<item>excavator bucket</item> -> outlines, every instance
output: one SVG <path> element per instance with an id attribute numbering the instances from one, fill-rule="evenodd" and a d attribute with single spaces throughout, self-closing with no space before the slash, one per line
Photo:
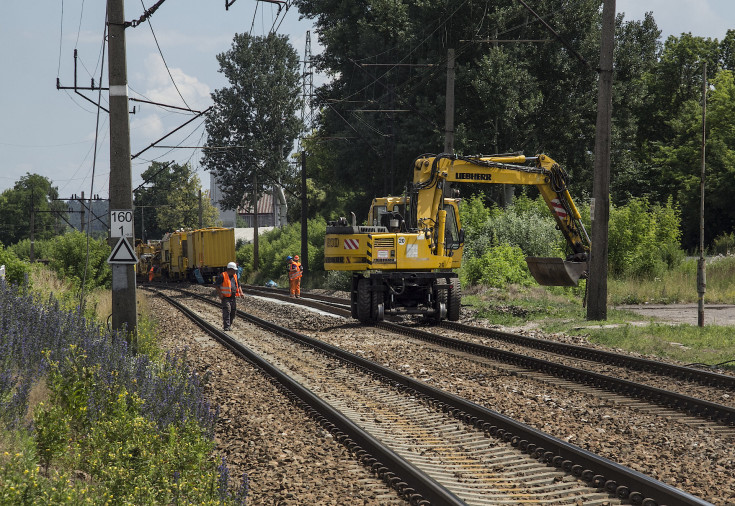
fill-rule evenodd
<path id="1" fill-rule="evenodd" d="M 580 262 L 566 261 L 557 257 L 527 257 L 526 261 L 530 271 L 534 278 L 540 285 L 549 286 L 577 286 L 579 279 L 586 276 L 588 269 L 588 262 Z"/>

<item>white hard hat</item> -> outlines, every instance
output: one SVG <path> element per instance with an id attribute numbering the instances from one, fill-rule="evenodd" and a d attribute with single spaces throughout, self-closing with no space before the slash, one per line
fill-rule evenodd
<path id="1" fill-rule="evenodd" d="M 234 262 L 229 262 L 227 265 L 227 269 L 237 269 L 237 264 Z"/>

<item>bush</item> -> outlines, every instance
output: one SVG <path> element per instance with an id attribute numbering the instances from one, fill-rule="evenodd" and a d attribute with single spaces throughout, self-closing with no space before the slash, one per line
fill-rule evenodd
<path id="1" fill-rule="evenodd" d="M 10 248 L 5 249 L 1 244 L 0 247 L 0 265 L 5 265 L 5 278 L 10 283 L 19 284 L 23 283 L 30 268 L 29 264 L 20 260 Z"/>
<path id="2" fill-rule="evenodd" d="M 49 239 L 45 240 L 36 240 L 34 244 L 34 260 L 45 259 L 49 259 L 51 255 L 51 248 L 52 240 Z M 30 261 L 30 240 L 26 238 L 8 247 L 8 249 L 13 251 L 21 260 Z"/>
<path id="3" fill-rule="evenodd" d="M 522 196 L 517 198 L 515 204 L 505 209 L 496 208 L 487 213 L 487 217 L 481 224 L 477 218 L 484 215 L 477 209 L 478 201 L 472 201 L 467 212 L 463 212 L 462 216 L 469 215 L 471 224 L 466 230 L 465 252 L 468 256 L 474 258 L 482 257 L 487 250 L 495 246 L 506 245 L 517 246 L 528 256 L 563 256 L 565 240 L 556 228 L 556 224 L 545 203 L 541 198 L 534 200 Z"/>
<path id="4" fill-rule="evenodd" d="M 326 274 L 324 284 L 324 288 L 333 290 L 350 291 L 351 289 L 352 271 L 327 271 Z"/>
<path id="5" fill-rule="evenodd" d="M 160 362 L 154 362 L 144 355 L 134 355 L 121 335 L 107 333 L 75 312 L 62 311 L 51 297 L 46 305 L 38 304 L 24 287 L 0 284 L 0 382 L 0 422 L 27 442 L 21 450 L 0 460 L 0 504 L 81 504 L 85 503 L 148 504 L 243 504 L 247 488 L 237 490 L 228 483 L 229 473 L 225 465 L 212 460 L 213 432 L 216 414 L 209 407 L 202 391 L 201 378 L 187 365 L 185 356 L 166 355 Z M 43 403 L 30 402 L 38 384 L 47 385 L 47 393 Z M 22 422 L 30 407 L 33 412 L 33 424 L 29 431 Z M 22 436 L 28 431 L 34 438 Z"/>
<path id="6" fill-rule="evenodd" d="M 522 286 L 532 286 L 535 282 L 529 271 L 525 261 L 525 254 L 519 247 L 505 244 L 498 246 L 493 246 L 480 257 L 469 258 L 465 262 L 460 273 L 463 284 L 467 286 L 481 284 L 492 287 L 503 288 L 510 284 L 514 284 Z"/>
<path id="7" fill-rule="evenodd" d="M 301 255 L 301 223 L 292 223 L 285 227 L 276 228 L 264 234 L 259 237 L 259 267 L 256 273 L 253 268 L 254 247 L 252 243 L 243 245 L 236 252 L 237 261 L 243 268 L 243 276 L 248 279 L 252 278 L 254 283 L 261 283 L 271 279 L 282 285 L 287 284 L 286 263 L 286 256 Z M 326 221 L 322 218 L 316 218 L 308 221 L 307 225 L 308 245 L 308 260 L 309 270 L 316 273 L 323 272 L 324 252 L 324 240 L 326 229 Z"/>
<path id="8" fill-rule="evenodd" d="M 100 287 L 110 288 L 112 276 L 110 267 L 107 262 L 111 249 L 105 240 L 99 240 L 89 237 L 89 257 L 87 263 L 88 245 L 88 238 L 86 234 L 77 231 L 73 231 L 52 239 L 50 247 L 50 255 L 51 259 L 49 266 L 61 276 L 73 279 L 79 287 L 82 283 L 85 279 L 85 290 Z"/>
<path id="9" fill-rule="evenodd" d="M 731 232 L 732 233 L 724 233 L 715 238 L 712 245 L 711 252 L 714 255 L 721 255 L 726 256 L 735 254 L 735 233 Z"/>
<path id="10" fill-rule="evenodd" d="M 634 276 L 649 278 L 660 276 L 664 270 L 675 267 L 684 257 L 680 247 L 680 211 L 670 198 L 666 205 L 650 204 L 646 198 L 632 199 L 626 206 L 611 207 L 609 231 L 608 267 L 611 275 L 619 277 Z"/>

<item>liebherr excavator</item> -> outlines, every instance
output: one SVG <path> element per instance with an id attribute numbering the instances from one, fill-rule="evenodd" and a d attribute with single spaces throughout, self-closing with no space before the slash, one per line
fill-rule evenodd
<path id="1" fill-rule="evenodd" d="M 530 271 L 539 284 L 550 286 L 575 286 L 580 278 L 587 277 L 590 241 L 578 211 L 567 189 L 568 174 L 555 161 L 543 154 L 532 157 L 517 155 L 463 156 L 441 154 L 420 156 L 414 161 L 413 184 L 404 196 L 374 198 L 369 212 L 367 225 L 357 225 L 354 212 L 350 224 L 345 217 L 328 224 L 325 239 L 325 270 L 352 271 L 351 308 L 352 316 L 364 323 L 380 322 L 387 315 L 415 314 L 426 316 L 438 321 L 444 319 L 455 321 L 460 317 L 460 282 L 453 270 L 461 266 L 465 234 L 460 225 L 457 198 L 444 197 L 447 183 L 482 183 L 516 185 L 535 185 L 545 200 L 571 250 L 566 259 L 531 257 L 526 258 Z"/>

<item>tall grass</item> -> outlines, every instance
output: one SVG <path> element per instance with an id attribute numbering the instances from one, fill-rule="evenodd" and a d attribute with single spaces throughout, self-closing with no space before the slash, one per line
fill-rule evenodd
<path id="1" fill-rule="evenodd" d="M 146 504 L 243 504 L 247 490 L 227 483 L 229 471 L 212 460 L 215 443 L 213 437 L 216 410 L 209 406 L 202 391 L 202 379 L 188 364 L 184 355 L 141 353 L 145 348 L 154 348 L 151 320 L 143 317 L 135 352 L 123 335 L 112 331 L 87 313 L 109 311 L 108 298 L 100 292 L 82 313 L 72 284 L 34 266 L 31 285 L 12 285 L 0 280 L 0 504 L 70 504 L 93 503 Z"/>
<path id="2" fill-rule="evenodd" d="M 676 303 L 692 303 L 698 301 L 697 284 L 697 259 L 687 259 L 675 268 L 664 272 L 660 276 L 652 278 L 644 277 L 638 277 L 619 279 L 611 278 L 608 282 L 608 301 L 610 305 L 653 303 L 671 304 Z M 735 256 L 719 256 L 706 260 L 706 282 L 705 303 L 718 303 L 731 304 L 735 303 Z"/>

